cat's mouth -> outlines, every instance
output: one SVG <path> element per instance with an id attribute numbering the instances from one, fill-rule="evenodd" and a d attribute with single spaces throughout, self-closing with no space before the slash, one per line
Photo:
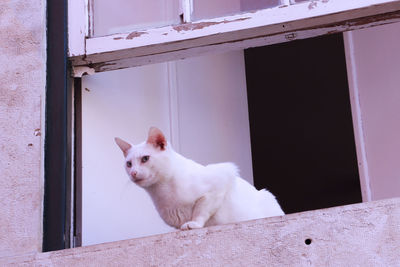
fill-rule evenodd
<path id="1" fill-rule="evenodd" d="M 137 178 L 132 177 L 131 180 L 135 183 L 139 183 L 144 180 L 143 178 L 139 178 L 135 177 Z"/>

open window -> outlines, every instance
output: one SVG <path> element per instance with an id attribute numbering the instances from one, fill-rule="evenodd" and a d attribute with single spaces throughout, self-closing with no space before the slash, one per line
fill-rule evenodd
<path id="1" fill-rule="evenodd" d="M 377 58 L 365 58 L 369 51 L 377 52 L 378 46 L 364 46 L 365 39 L 380 33 L 380 27 L 373 28 L 378 32 L 358 31 L 342 36 L 342 32 L 400 21 L 400 1 L 391 0 L 251 1 L 204 1 L 192 0 L 170 1 L 147 1 L 145 5 L 136 1 L 69 1 L 69 58 L 74 79 L 75 109 L 74 147 L 75 171 L 73 197 L 75 205 L 71 233 L 79 246 L 170 231 L 159 219 L 146 194 L 127 181 L 122 165 L 122 157 L 113 141 L 115 135 L 136 143 L 143 141 L 149 125 L 157 125 L 165 131 L 177 151 L 204 164 L 219 161 L 234 161 L 240 166 L 242 176 L 259 187 L 266 187 L 276 195 L 287 213 L 395 196 L 400 190 L 374 195 L 374 188 L 381 185 L 377 177 L 387 177 L 397 187 L 399 169 L 391 159 L 382 163 L 382 157 L 396 157 L 399 144 L 394 135 L 382 135 L 374 130 L 379 126 L 398 134 L 398 91 L 394 87 L 385 94 L 380 95 L 368 80 L 371 76 L 382 84 L 387 81 L 392 86 L 397 75 L 379 76 L 381 68 L 391 56 L 384 57 L 375 70 L 362 70 L 367 66 Z M 380 40 L 394 36 L 391 31 L 398 32 L 399 24 L 394 24 Z M 376 119 L 373 114 L 384 107 L 385 120 Z M 386 150 L 376 145 L 381 137 L 386 139 Z M 399 64 L 393 59 L 391 69 L 400 70 Z M 383 97 L 379 106 L 372 103 L 378 96 Z M 390 164 L 390 174 L 382 164 Z M 364 91 L 366 85 L 371 85 L 370 91 Z M 371 113 L 363 113 L 364 106 Z"/>

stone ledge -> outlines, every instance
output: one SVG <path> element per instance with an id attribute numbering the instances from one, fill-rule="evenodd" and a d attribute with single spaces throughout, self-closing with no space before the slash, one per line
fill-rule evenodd
<path id="1" fill-rule="evenodd" d="M 0 265 L 37 266 L 200 266 L 340 266 L 400 266 L 400 198 L 392 199 L 312 211 L 227 225 L 217 226 L 189 231 L 181 231 L 160 235 L 77 248 L 51 252 L 0 258 Z"/>

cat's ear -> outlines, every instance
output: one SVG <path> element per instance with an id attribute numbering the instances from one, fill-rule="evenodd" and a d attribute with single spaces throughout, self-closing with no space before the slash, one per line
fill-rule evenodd
<path id="1" fill-rule="evenodd" d="M 125 157 L 126 157 L 128 150 L 132 147 L 131 144 L 128 143 L 117 137 L 115 137 L 115 141 L 122 151 Z"/>
<path id="2" fill-rule="evenodd" d="M 152 145 L 156 148 L 160 149 L 161 150 L 165 150 L 167 143 L 167 142 L 164 135 L 163 134 L 159 129 L 155 127 L 151 127 L 149 131 L 147 142 L 147 143 Z"/>

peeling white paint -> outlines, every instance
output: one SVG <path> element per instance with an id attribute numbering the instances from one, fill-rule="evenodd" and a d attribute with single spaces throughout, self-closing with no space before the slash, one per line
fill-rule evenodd
<path id="1" fill-rule="evenodd" d="M 360 103 L 359 87 L 358 83 L 357 68 L 354 53 L 354 45 L 351 31 L 345 35 L 345 43 L 348 71 L 350 92 L 350 96 L 353 118 L 355 136 L 360 176 L 361 188 L 363 201 L 371 201 L 372 199 L 368 162 L 366 150 L 365 133 L 364 135 L 362 113 Z"/>
<path id="2" fill-rule="evenodd" d="M 85 66 L 77 66 L 72 68 L 72 76 L 75 77 L 82 77 L 84 75 L 91 75 L 95 73 L 95 69 Z"/>
<path id="3" fill-rule="evenodd" d="M 400 0 L 369 0 L 359 1 L 337 0 L 311 2 L 312 7 L 310 10 L 310 2 L 298 3 L 294 5 L 284 6 L 236 15 L 165 27 L 149 29 L 134 38 L 127 38 L 130 33 L 123 33 L 101 37 L 86 39 L 86 54 L 70 58 L 73 66 L 86 65 L 90 62 L 97 72 L 111 70 L 160 62 L 200 55 L 196 51 L 207 52 L 223 51 L 265 45 L 293 40 L 293 35 L 297 35 L 297 39 L 305 38 L 395 22 L 400 21 Z"/>
<path id="4" fill-rule="evenodd" d="M 68 1 L 68 13 L 69 17 L 68 22 L 68 54 L 70 57 L 84 54 L 86 45 L 85 41 L 88 31 L 88 0 L 75 0 L 71 1 Z"/>

